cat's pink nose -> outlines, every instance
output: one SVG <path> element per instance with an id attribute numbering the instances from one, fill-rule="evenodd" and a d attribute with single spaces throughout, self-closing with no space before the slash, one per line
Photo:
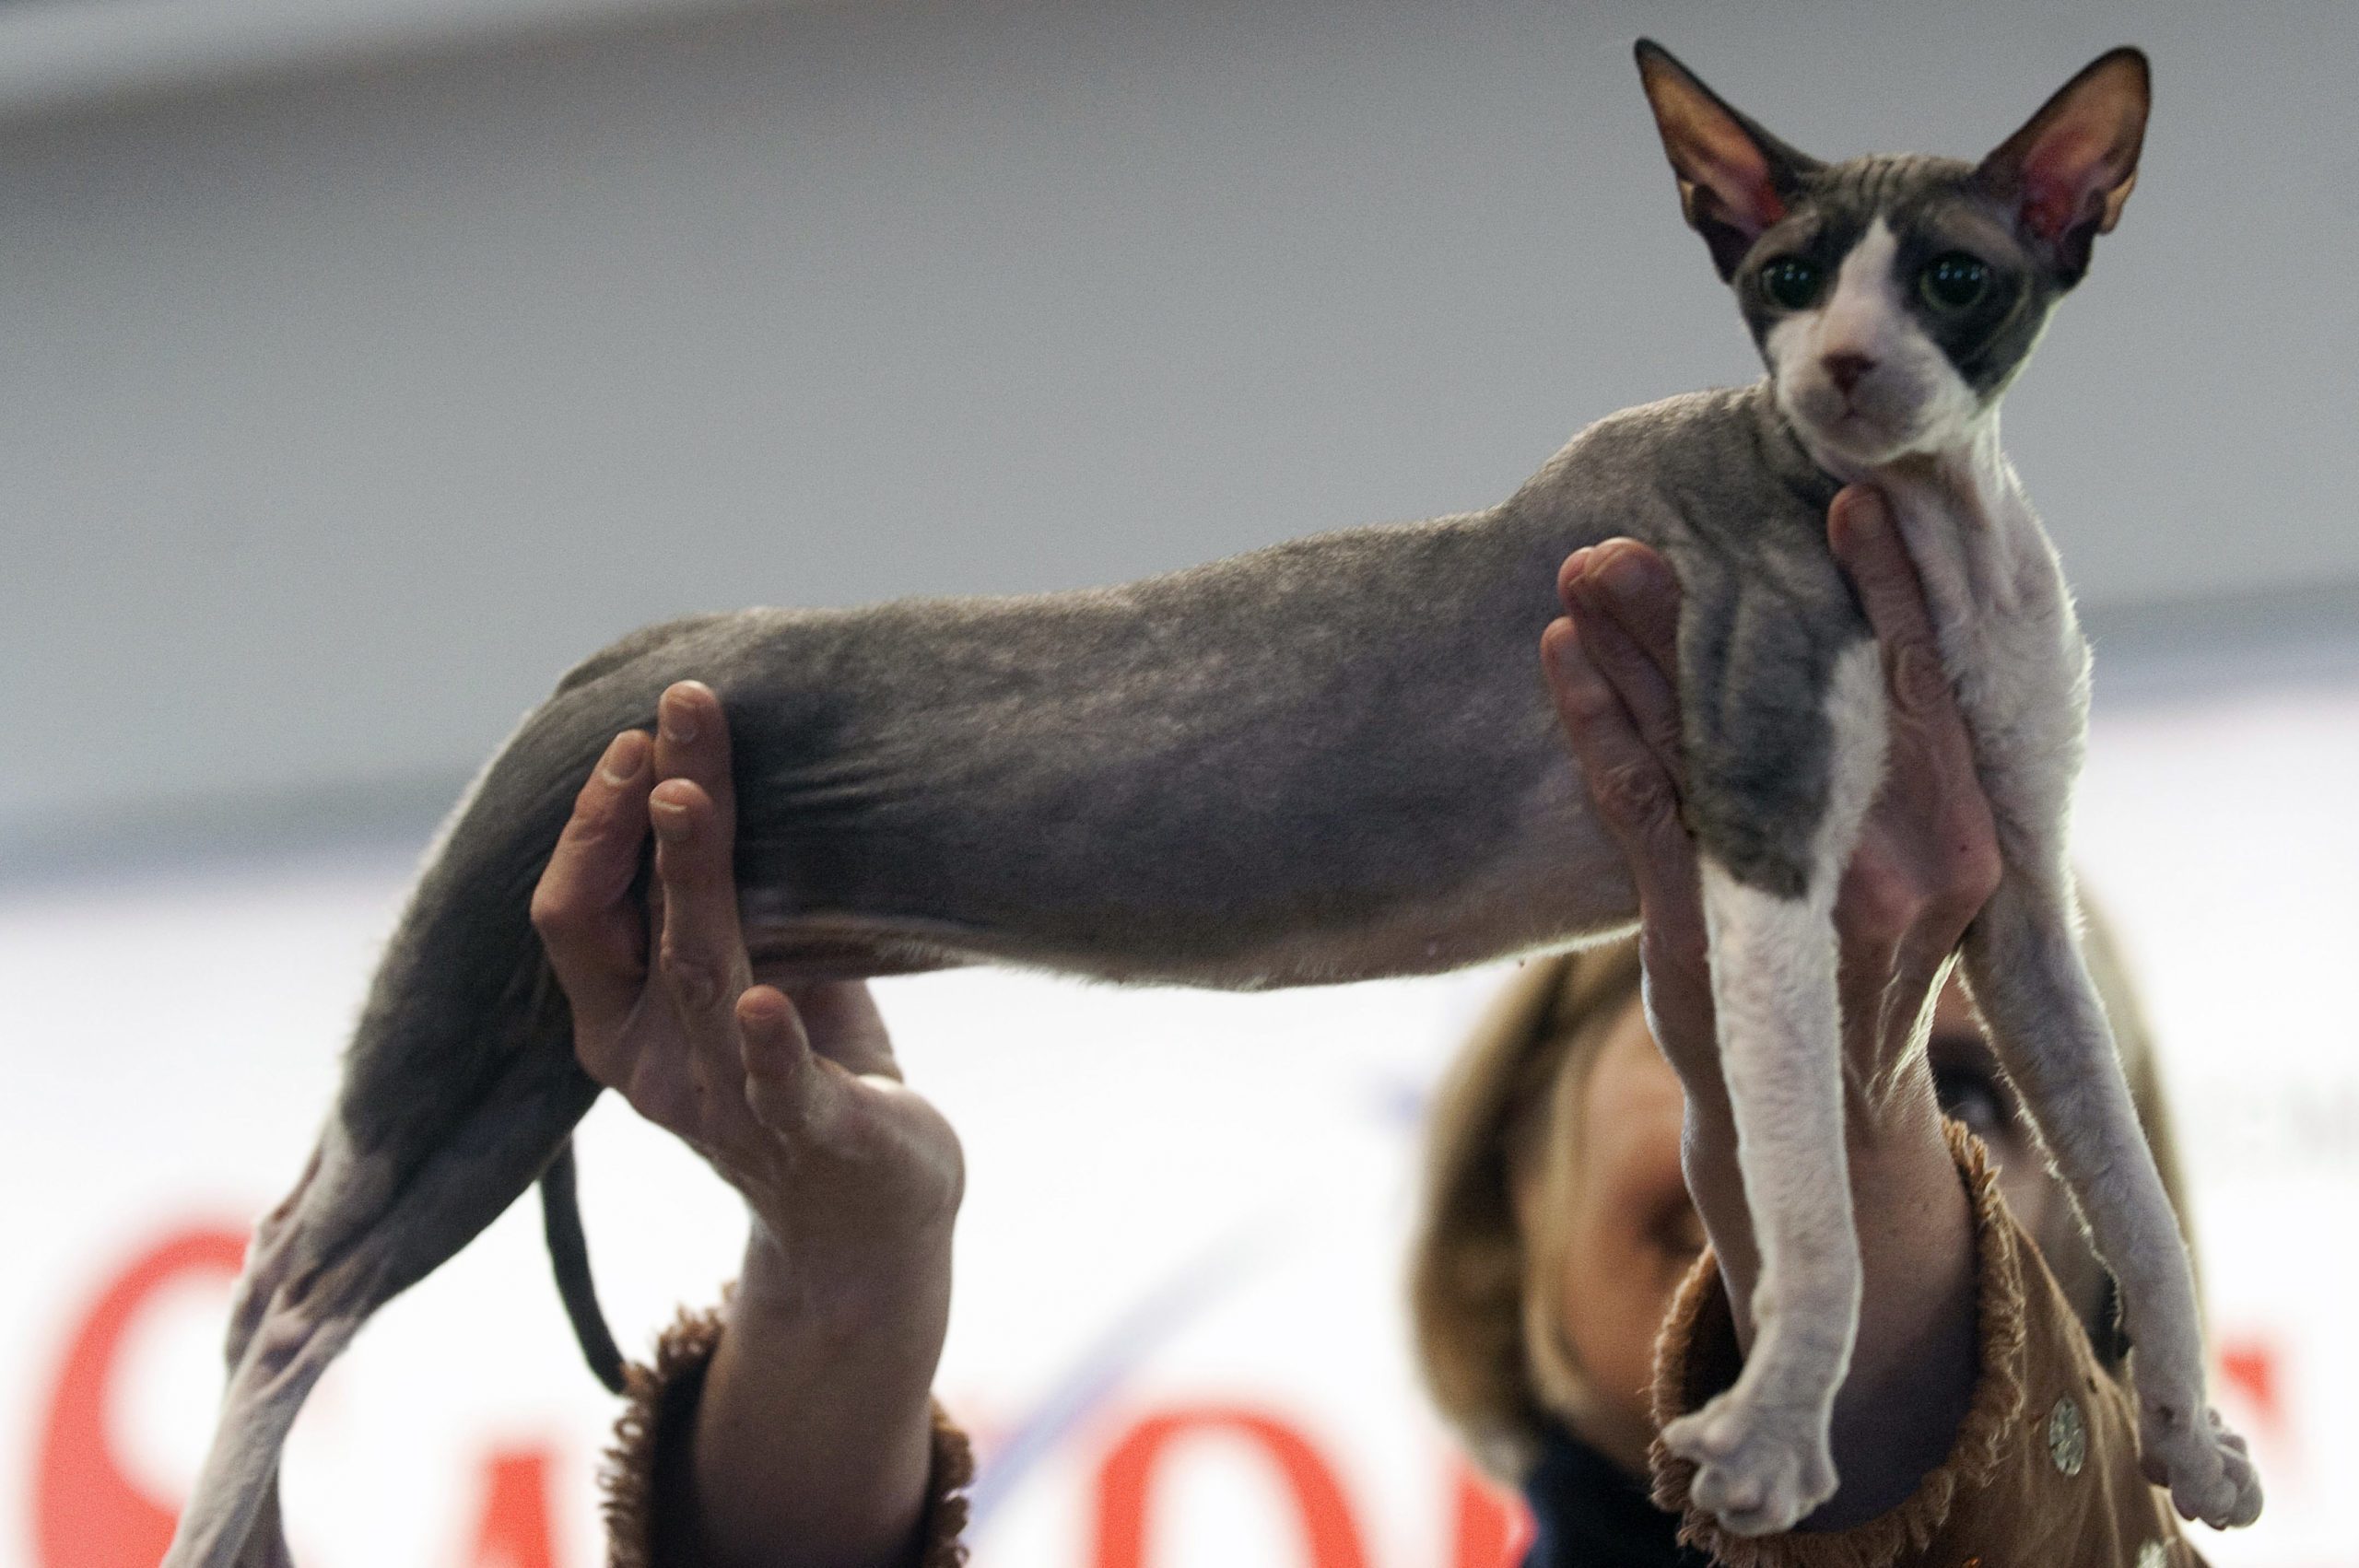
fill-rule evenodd
<path id="1" fill-rule="evenodd" d="M 1837 352 L 1825 355 L 1823 359 L 1824 369 L 1847 400 L 1860 380 L 1875 369 L 1878 362 L 1866 355 L 1851 352 Z"/>

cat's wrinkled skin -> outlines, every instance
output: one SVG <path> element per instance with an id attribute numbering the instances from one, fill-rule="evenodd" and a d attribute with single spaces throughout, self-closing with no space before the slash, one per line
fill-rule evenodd
<path id="1" fill-rule="evenodd" d="M 1847 1219 L 1830 903 L 1882 764 L 1884 698 L 1868 626 L 1825 543 L 1825 511 L 1841 481 L 1866 477 L 1888 492 L 1920 570 L 2000 820 L 2008 877 L 1969 937 L 1966 962 L 2001 1049 L 2123 1288 L 2152 1464 L 2188 1514 L 2241 1523 L 2259 1505 L 2249 1466 L 2206 1410 L 2189 1271 L 2075 948 L 2061 824 L 2083 734 L 2085 656 L 2052 554 L 1997 447 L 1995 403 L 2126 196 L 2145 106 L 2143 60 L 2122 51 L 2095 64 L 1983 165 L 1895 158 L 1818 166 L 1736 116 L 1658 49 L 1641 45 L 1640 66 L 1693 222 L 1732 287 L 1773 374 L 1755 388 L 1680 396 L 1600 421 L 1496 508 L 1435 521 L 1331 534 L 1121 588 L 1022 599 L 910 601 L 848 612 L 741 611 L 649 627 L 578 666 L 486 767 L 437 844 L 375 979 L 312 1166 L 258 1233 L 231 1321 L 226 1407 L 169 1568 L 272 1568 L 288 1561 L 276 1507 L 277 1454 L 311 1384 L 369 1314 L 451 1256 L 557 1160 L 596 1089 L 581 1071 L 526 907 L 581 780 L 616 731 L 651 724 L 657 694 L 683 677 L 709 683 L 730 716 L 740 813 L 737 876 L 755 967 L 766 977 L 888 974 L 976 961 L 1017 962 L 1115 979 L 1254 988 L 1435 971 L 1626 928 L 1636 899 L 1566 755 L 1534 658 L 1567 554 L 1616 534 L 1652 544 L 1679 572 L 1687 803 L 1703 858 L 1724 1052 L 1765 1263 L 1758 1342 L 1736 1387 L 1665 1436 L 1701 1466 L 1695 1494 L 1743 1530 L 1784 1528 L 1833 1491 L 1825 1429 L 1859 1310 L 1856 1246 L 1827 1245 L 1829 1212 Z M 1929 258 L 1978 256 L 1996 281 L 1971 309 L 1937 310 L 1915 290 Z M 569 1308 L 594 1321 L 559 1169 L 549 1205 Z M 1812 298 L 1774 297 L 1763 267 L 1782 257 L 1819 268 Z"/>

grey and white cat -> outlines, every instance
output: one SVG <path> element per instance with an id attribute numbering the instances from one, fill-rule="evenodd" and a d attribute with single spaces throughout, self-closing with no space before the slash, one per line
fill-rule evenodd
<path id="1" fill-rule="evenodd" d="M 1876 643 L 1825 541 L 1827 505 L 1842 482 L 1871 480 L 1886 494 L 1921 577 L 1999 824 L 2005 875 L 1964 946 L 1973 992 L 2118 1286 L 2134 1355 L 2143 1457 L 2184 1513 L 2224 1526 L 2254 1518 L 2261 1495 L 2242 1445 L 2209 1410 L 2191 1272 L 2078 951 L 2065 816 L 2083 743 L 2087 656 L 2054 555 L 1999 446 L 1996 405 L 2130 191 L 2149 99 L 2144 57 L 2120 49 L 2092 64 L 1980 164 L 1912 156 L 1814 162 L 1729 108 L 1661 49 L 1641 42 L 1637 61 L 1683 197 L 1769 368 L 1764 381 L 1626 410 L 1584 431 L 1507 501 L 1481 513 L 1320 536 L 1126 587 L 1021 599 L 909 601 L 838 613 L 749 609 L 638 632 L 573 669 L 492 760 L 448 824 L 393 936 L 353 1039 L 340 1094 L 302 1181 L 258 1230 L 234 1310 L 221 1424 L 168 1562 L 175 1568 L 285 1563 L 276 1472 L 286 1433 L 312 1383 L 371 1311 L 449 1258 L 538 1177 L 569 1309 L 603 1375 L 616 1367 L 582 1267 L 568 1133 L 597 1093 L 572 1059 L 568 1019 L 527 919 L 528 899 L 581 780 L 616 731 L 651 723 L 657 694 L 677 678 L 709 682 L 733 724 L 745 927 L 763 973 L 882 975 L 987 960 L 1120 979 L 1258 989 L 1441 970 L 1625 929 L 1635 899 L 1566 753 L 1535 658 L 1567 554 L 1614 534 L 1648 541 L 1673 564 L 1685 592 L 1678 647 L 1690 821 L 1700 848 L 1722 1047 L 1763 1257 L 1756 1344 L 1735 1387 L 1663 1435 L 1699 1468 L 1693 1495 L 1739 1531 L 1783 1529 L 1833 1492 L 1827 1418 L 1853 1342 L 1860 1285 L 1842 1132 L 1832 899 L 1884 765 L 1885 700 Z"/>

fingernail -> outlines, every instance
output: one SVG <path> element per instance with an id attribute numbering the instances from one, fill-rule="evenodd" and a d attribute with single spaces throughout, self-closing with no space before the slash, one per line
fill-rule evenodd
<path id="1" fill-rule="evenodd" d="M 599 774 L 609 785 L 627 785 L 638 777 L 643 761 L 639 731 L 619 734 L 610 743 L 599 763 Z"/>
<path id="2" fill-rule="evenodd" d="M 1567 561 L 1567 575 L 1569 579 L 1577 579 L 1586 571 L 1594 554 L 1594 546 L 1585 546 L 1574 552 Z"/>
<path id="3" fill-rule="evenodd" d="M 1625 593 L 1638 589 L 1642 584 L 1646 574 L 1637 555 L 1625 549 L 1608 552 L 1602 558 L 1596 569 L 1597 581 L 1603 587 L 1617 593 Z"/>
<path id="4" fill-rule="evenodd" d="M 684 699 L 668 696 L 659 707 L 659 726 L 663 738 L 672 743 L 686 743 L 695 741 L 698 729 Z"/>
<path id="5" fill-rule="evenodd" d="M 1865 537 L 1884 529 L 1888 520 L 1885 505 L 1881 496 L 1872 489 L 1861 491 L 1855 495 L 1846 509 L 1846 528 L 1857 536 Z"/>
<path id="6" fill-rule="evenodd" d="M 651 800 L 651 820 L 656 833 L 665 839 L 675 842 L 687 837 L 689 826 L 688 815 L 685 807 L 675 802 L 658 797 Z"/>
<path id="7" fill-rule="evenodd" d="M 1545 640 L 1543 648 L 1543 657 L 1552 673 L 1561 676 L 1570 673 L 1575 668 L 1574 660 L 1579 647 L 1579 625 L 1571 614 L 1559 618 L 1568 633 L 1561 638 L 1552 638 Z"/>

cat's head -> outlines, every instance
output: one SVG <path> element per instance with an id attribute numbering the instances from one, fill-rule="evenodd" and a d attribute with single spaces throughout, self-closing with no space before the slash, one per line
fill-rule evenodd
<path id="1" fill-rule="evenodd" d="M 1966 443 L 2029 356 L 2056 301 L 2085 274 L 2095 237 L 2113 228 L 2133 183 L 2150 96 L 2146 58 L 2135 49 L 2116 49 L 2088 65 L 1980 164 L 1927 157 L 1866 157 L 1826 165 L 1795 151 L 1731 108 L 1657 44 L 1642 40 L 1637 50 L 1641 76 L 1678 181 L 1684 212 L 1735 294 L 1770 373 L 1780 407 L 1813 448 L 1846 464 L 1871 468 L 1911 453 L 1951 451 Z"/>

